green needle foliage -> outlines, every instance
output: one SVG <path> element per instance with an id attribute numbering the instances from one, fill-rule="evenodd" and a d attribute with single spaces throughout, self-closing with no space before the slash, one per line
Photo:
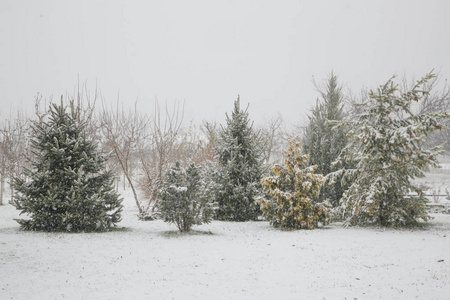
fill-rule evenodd
<path id="1" fill-rule="evenodd" d="M 321 174 L 325 176 L 339 169 L 343 169 L 343 165 L 337 167 L 332 164 L 339 156 L 341 152 L 348 144 L 347 131 L 343 126 L 339 128 L 334 128 L 333 123 L 338 122 L 343 120 L 345 116 L 343 108 L 344 106 L 344 96 L 342 92 L 342 87 L 338 85 L 337 76 L 331 73 L 326 86 L 319 90 L 322 97 L 321 101 L 318 100 L 316 106 L 309 116 L 309 123 L 306 129 L 303 144 L 303 152 L 309 155 L 309 165 L 317 165 L 316 173 Z M 332 185 L 328 180 L 324 185 L 321 190 L 319 197 L 320 199 L 330 201 L 334 207 L 337 207 L 345 189 L 340 178 L 335 178 Z"/>
<path id="2" fill-rule="evenodd" d="M 204 182 L 198 168 L 192 163 L 186 170 L 180 166 L 179 161 L 167 172 L 165 180 L 159 192 L 160 200 L 158 203 L 158 213 L 166 223 L 175 223 L 181 232 L 185 232 L 190 231 L 192 226 L 211 222 L 213 217 L 215 208 L 214 203 L 210 202 L 207 196 L 207 187 Z"/>
<path id="3" fill-rule="evenodd" d="M 79 111 L 72 102 L 68 110 L 61 100 L 61 105 L 51 104 L 48 121 L 42 123 L 34 122 L 32 126 L 32 146 L 34 157 L 31 170 L 26 170 L 23 179 L 15 177 L 15 185 L 18 193 L 15 198 L 14 204 L 21 214 L 26 214 L 30 218 L 17 220 L 23 229 L 28 230 L 57 231 L 102 231 L 116 225 L 121 219 L 122 205 L 118 195 L 113 188 L 113 173 L 104 170 L 107 157 L 99 152 L 95 143 L 87 138 L 84 132 L 86 123 L 82 121 Z"/>
<path id="4" fill-rule="evenodd" d="M 227 116 L 227 126 L 221 130 L 220 135 L 215 148 L 216 156 L 220 167 L 214 178 L 216 185 L 215 201 L 219 206 L 216 217 L 221 220 L 240 221 L 255 220 L 261 213 L 259 207 L 253 199 L 261 193 L 260 179 L 262 176 L 262 148 L 260 143 L 260 139 L 253 129 L 249 119 L 247 110 L 244 111 L 240 109 L 240 103 L 239 98 L 235 102 L 233 111 L 231 117 Z"/>
<path id="5" fill-rule="evenodd" d="M 385 85 L 379 87 L 377 91 L 371 91 L 367 103 L 362 104 L 363 112 L 354 119 L 340 123 L 349 125 L 351 129 L 349 133 L 353 140 L 345 153 L 353 153 L 357 165 L 355 169 L 344 171 L 349 176 L 354 179 L 350 187 L 344 194 L 342 201 L 342 207 L 347 218 L 346 224 L 355 225 L 406 226 L 418 225 L 420 220 L 427 221 L 429 217 L 426 210 L 427 200 L 424 195 L 422 188 L 414 184 L 415 177 L 424 177 L 423 170 L 429 166 L 437 166 L 436 156 L 441 152 L 442 147 L 438 147 L 428 150 L 423 149 L 424 138 L 431 132 L 442 128 L 440 121 L 449 117 L 446 113 L 413 114 L 412 108 L 416 102 L 420 102 L 429 91 L 420 88 L 435 75 L 429 74 L 418 82 L 412 89 L 406 92 L 400 92 L 392 77 Z M 335 172 L 338 177 L 340 172 Z"/>

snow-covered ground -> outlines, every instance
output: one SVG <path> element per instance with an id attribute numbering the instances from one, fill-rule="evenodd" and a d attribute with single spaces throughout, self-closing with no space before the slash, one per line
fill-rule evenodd
<path id="1" fill-rule="evenodd" d="M 88 233 L 76 234 L 29 232 L 20 231 L 18 224 L 12 219 L 18 217 L 17 211 L 10 205 L 0 207 L 0 299 L 416 299 L 450 299 L 450 215 L 435 214 L 430 227 L 424 229 L 406 230 L 363 228 L 342 228 L 339 223 L 314 231 L 282 231 L 271 228 L 267 222 L 254 222 L 236 223 L 215 221 L 210 224 L 196 227 L 192 234 L 179 234 L 175 226 L 159 221 L 142 222 L 137 219 L 137 211 L 130 193 L 125 191 L 123 220 L 119 225 L 127 230 L 105 233 Z"/>

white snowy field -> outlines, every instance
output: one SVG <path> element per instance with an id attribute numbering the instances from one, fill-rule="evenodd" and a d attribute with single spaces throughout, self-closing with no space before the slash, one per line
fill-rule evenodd
<path id="1" fill-rule="evenodd" d="M 13 219 L 18 217 L 17 211 L 10 205 L 0 207 L 0 299 L 417 299 L 450 299 L 450 215 L 435 214 L 430 226 L 424 229 L 405 230 L 366 228 L 343 228 L 338 224 L 311 231 L 282 231 L 274 229 L 266 222 L 254 222 L 236 223 L 215 221 L 210 224 L 196 227 L 192 234 L 179 234 L 175 226 L 159 221 L 142 222 L 136 218 L 137 211 L 130 193 L 125 191 L 123 220 L 119 225 L 127 230 L 104 233 L 83 233 L 79 234 L 24 232 Z"/>

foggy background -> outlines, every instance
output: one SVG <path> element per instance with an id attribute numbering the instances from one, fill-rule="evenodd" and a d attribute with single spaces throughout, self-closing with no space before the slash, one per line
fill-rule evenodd
<path id="1" fill-rule="evenodd" d="M 250 118 L 258 122 L 280 114 L 290 123 L 303 121 L 318 96 L 312 81 L 321 82 L 333 70 L 341 83 L 358 95 L 362 87 L 372 88 L 387 81 L 394 74 L 419 78 L 434 68 L 444 81 L 448 77 L 450 68 L 450 40 L 449 1 L 286 1 L 78 1 L 32 1 L 0 0 L 0 114 L 7 114 L 10 110 L 21 106 L 29 112 L 33 111 L 34 96 L 39 92 L 44 98 L 58 100 L 61 94 L 73 94 L 78 81 L 93 92 L 97 85 L 106 102 L 115 102 L 119 92 L 121 101 L 131 106 L 137 99 L 139 107 L 151 114 L 155 97 L 161 102 L 185 101 L 185 119 L 223 121 L 225 112 L 232 111 L 234 101 L 239 93 L 243 105 L 250 103 Z"/>

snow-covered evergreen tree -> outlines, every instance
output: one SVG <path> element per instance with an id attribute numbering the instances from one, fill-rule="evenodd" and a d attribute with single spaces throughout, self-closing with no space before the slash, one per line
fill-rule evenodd
<path id="1" fill-rule="evenodd" d="M 331 205 L 327 202 L 323 202 L 319 200 L 320 189 L 324 182 L 324 177 L 320 174 L 315 174 L 314 170 L 318 167 L 316 166 L 308 166 L 308 155 L 302 155 L 300 141 L 298 138 L 294 138 L 289 141 L 287 150 L 284 153 L 283 165 L 274 165 L 271 169 L 271 175 L 261 180 L 267 198 L 260 197 L 256 199 L 260 205 L 264 216 L 273 226 L 285 229 L 310 229 L 318 227 L 320 224 L 325 225 L 330 222 L 331 212 Z"/>
<path id="2" fill-rule="evenodd" d="M 158 213 L 165 222 L 175 223 L 180 231 L 190 231 L 193 225 L 200 225 L 204 223 L 209 223 L 212 219 L 214 214 L 215 206 L 207 197 L 206 186 L 199 169 L 192 163 L 186 170 L 180 166 L 180 162 L 176 162 L 174 166 L 167 172 L 165 181 L 162 184 L 159 193 L 160 200 L 157 205 Z"/>
<path id="3" fill-rule="evenodd" d="M 32 127 L 33 137 L 31 142 L 34 156 L 32 163 L 32 169 L 26 170 L 24 176 L 27 180 L 15 177 L 16 194 L 14 204 L 21 214 L 26 214 L 30 218 L 17 220 L 23 229 L 30 230 L 57 231 L 99 231 L 108 229 L 120 221 L 122 208 L 121 200 L 113 187 L 113 173 L 104 170 L 107 157 L 99 152 L 95 143 L 87 138 L 84 132 L 86 124 L 82 119 L 79 112 L 72 101 L 68 112 L 66 107 L 61 100 L 61 105 L 51 104 L 49 112 L 49 120 L 44 122 L 34 122 Z"/>
<path id="4" fill-rule="evenodd" d="M 331 164 L 339 157 L 340 153 L 348 143 L 347 130 L 343 126 L 335 129 L 333 123 L 337 121 L 342 121 L 344 117 L 344 96 L 342 92 L 342 87 L 338 85 L 337 76 L 331 73 L 325 88 L 319 89 L 322 99 L 317 101 L 316 105 L 309 116 L 309 123 L 306 129 L 303 141 L 303 152 L 309 155 L 309 164 L 317 166 L 316 173 L 327 175 L 336 170 L 336 167 Z M 327 181 L 321 190 L 320 199 L 324 200 L 328 199 L 334 206 L 338 206 L 340 200 L 342 196 L 344 189 L 341 183 L 341 178 L 336 178 L 333 182 Z M 343 168 L 342 164 L 339 168 Z"/>
<path id="5" fill-rule="evenodd" d="M 262 149 L 258 135 L 254 132 L 247 110 L 243 111 L 240 107 L 239 97 L 235 102 L 233 111 L 230 118 L 227 113 L 226 127 L 221 130 L 215 147 L 216 157 L 221 168 L 220 172 L 216 172 L 215 180 L 216 184 L 215 200 L 219 206 L 216 217 L 221 220 L 241 221 L 254 220 L 260 215 L 259 205 L 257 205 L 253 199 L 261 193 L 260 179 L 262 175 Z"/>
<path id="6" fill-rule="evenodd" d="M 441 151 L 440 146 L 426 151 L 422 147 L 425 137 L 431 132 L 441 128 L 441 120 L 448 117 L 447 113 L 414 114 L 411 110 L 415 102 L 420 102 L 429 91 L 420 89 L 424 84 L 434 76 L 429 74 L 417 83 L 410 91 L 402 93 L 398 89 L 393 77 L 376 91 L 370 91 L 368 102 L 362 104 L 363 112 L 354 119 L 345 121 L 351 128 L 350 134 L 352 138 L 347 153 L 352 152 L 357 163 L 357 168 L 344 172 L 356 179 L 344 194 L 342 201 L 342 205 L 348 218 L 346 224 L 356 224 L 390 226 L 406 226 L 417 225 L 421 219 L 426 221 L 429 217 L 426 210 L 426 201 L 422 188 L 413 182 L 414 178 L 424 176 L 423 171 L 425 167 L 437 165 L 436 157 Z M 338 160 L 335 164 L 339 164 L 342 160 Z"/>

